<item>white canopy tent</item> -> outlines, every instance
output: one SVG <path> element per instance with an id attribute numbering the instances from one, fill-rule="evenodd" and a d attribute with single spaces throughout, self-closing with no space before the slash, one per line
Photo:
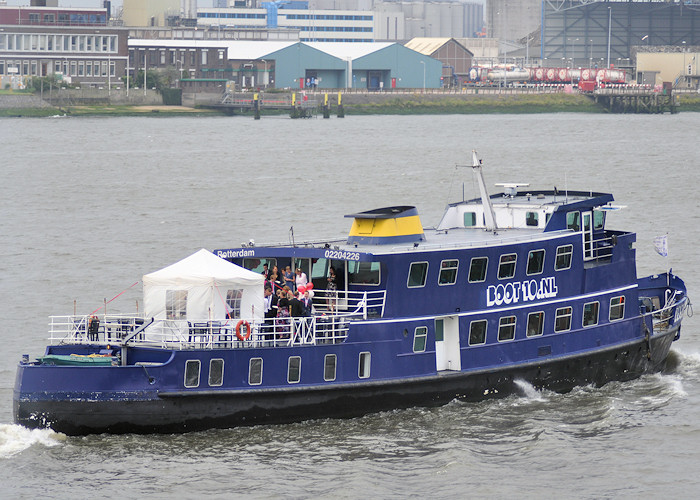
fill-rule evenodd
<path id="1" fill-rule="evenodd" d="M 262 322 L 264 310 L 264 276 L 248 270 L 224 260 L 205 249 L 202 249 L 192 255 L 160 270 L 143 276 L 144 310 L 145 317 L 163 320 L 185 320 L 192 321 L 225 320 L 230 311 L 233 317 L 252 322 Z"/>

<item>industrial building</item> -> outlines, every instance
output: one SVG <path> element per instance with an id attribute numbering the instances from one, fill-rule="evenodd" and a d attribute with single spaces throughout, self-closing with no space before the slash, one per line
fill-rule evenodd
<path id="1" fill-rule="evenodd" d="M 352 43 L 257 41 L 203 40 L 147 40 L 129 39 L 130 65 L 134 71 L 170 68 L 179 74 L 181 87 L 192 92 L 214 92 L 224 89 L 227 82 L 234 82 L 237 89 L 274 87 L 279 88 L 305 88 L 322 89 L 351 88 L 375 90 L 386 90 L 394 88 L 440 88 L 443 62 L 409 49 L 400 44 L 387 42 L 369 43 Z"/>
<path id="2" fill-rule="evenodd" d="M 118 79 L 126 73 L 128 30 L 107 25 L 108 12 L 106 8 L 97 9 L 77 8 L 0 6 L 0 87 L 22 88 L 30 77 L 43 77 L 54 74 L 66 82 L 98 87 L 118 83 Z"/>
<path id="3" fill-rule="evenodd" d="M 414 50 L 420 53 L 439 60 L 443 63 L 443 69 L 441 78 L 442 86 L 447 88 L 456 87 L 461 87 L 463 81 L 468 79 L 469 70 L 472 65 L 473 53 L 453 38 L 415 38 L 404 44 L 408 48 Z"/>

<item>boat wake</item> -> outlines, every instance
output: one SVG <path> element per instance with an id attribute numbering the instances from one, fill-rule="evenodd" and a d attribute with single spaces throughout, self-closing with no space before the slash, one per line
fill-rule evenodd
<path id="1" fill-rule="evenodd" d="M 11 457 L 34 445 L 39 445 L 49 447 L 57 446 L 67 439 L 64 434 L 58 433 L 50 429 L 29 429 L 20 425 L 8 424 L 0 424 L 0 459 Z"/>
<path id="2" fill-rule="evenodd" d="M 534 387 L 533 385 L 523 380 L 517 379 L 513 381 L 514 383 L 522 393 L 522 396 L 531 401 L 545 401 L 545 399 L 542 392 Z"/>

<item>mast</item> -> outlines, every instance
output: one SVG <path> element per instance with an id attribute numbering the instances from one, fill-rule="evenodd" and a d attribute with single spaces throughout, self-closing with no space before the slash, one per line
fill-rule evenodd
<path id="1" fill-rule="evenodd" d="M 484 210 L 486 229 L 490 231 L 495 231 L 497 228 L 495 220 L 495 216 L 492 204 L 486 188 L 482 170 L 482 161 L 478 159 L 476 151 L 472 149 L 473 157 L 473 162 L 472 167 L 477 176 L 482 203 Z"/>

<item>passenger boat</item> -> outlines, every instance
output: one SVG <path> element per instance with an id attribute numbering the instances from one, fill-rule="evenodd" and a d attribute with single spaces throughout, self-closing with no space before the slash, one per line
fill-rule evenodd
<path id="1" fill-rule="evenodd" d="M 91 315 L 53 316 L 50 322 L 51 342 L 42 358 L 31 360 L 26 355 L 19 364 L 14 391 L 14 420 L 27 427 L 49 427 L 68 434 L 177 432 L 333 417 L 349 417 L 390 409 L 444 404 L 454 399 L 476 400 L 516 393 L 523 384 L 565 392 L 580 384 L 602 385 L 611 380 L 626 380 L 663 369 L 673 340 L 677 340 L 689 301 L 683 281 L 670 272 L 637 278 L 635 260 L 635 234 L 606 228 L 607 216 L 616 209 L 611 194 L 578 191 L 530 190 L 527 185 L 506 184 L 502 195 L 488 195 L 480 161 L 474 152 L 472 168 L 480 189 L 480 198 L 449 204 L 437 227 L 424 229 L 415 206 L 395 206 L 355 213 L 347 239 L 258 246 L 252 241 L 238 247 L 201 252 L 143 278 L 145 313 L 133 316 Z M 310 315 L 265 318 L 271 306 L 262 272 L 265 266 L 300 268 L 313 285 L 313 311 Z M 336 272 L 335 286 L 328 286 L 331 267 Z"/>

